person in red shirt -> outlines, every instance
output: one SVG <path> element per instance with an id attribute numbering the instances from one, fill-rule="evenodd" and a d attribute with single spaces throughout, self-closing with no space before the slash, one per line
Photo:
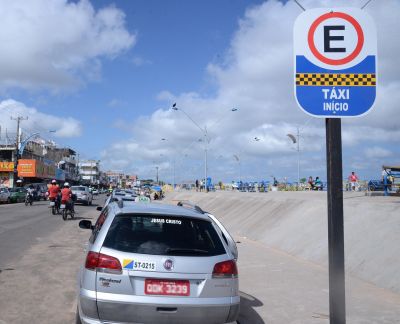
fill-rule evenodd
<path id="1" fill-rule="evenodd" d="M 350 190 L 354 191 L 356 190 L 356 186 L 358 186 L 358 177 L 355 173 L 354 171 L 349 175 L 348 179 L 350 183 Z"/>
<path id="2" fill-rule="evenodd" d="M 57 196 L 60 191 L 60 189 L 58 185 L 57 184 L 56 180 L 52 180 L 50 188 L 48 189 L 49 199 L 51 201 L 56 201 Z"/>
<path id="3" fill-rule="evenodd" d="M 71 189 L 69 188 L 69 184 L 67 181 L 65 184 L 64 182 L 64 187 L 61 191 L 61 196 L 62 194 L 61 200 L 61 204 L 64 204 L 71 208 L 71 210 L 73 210 L 72 193 Z"/>

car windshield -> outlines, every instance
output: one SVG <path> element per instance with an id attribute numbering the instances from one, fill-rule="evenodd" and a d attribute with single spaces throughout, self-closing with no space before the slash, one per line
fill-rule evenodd
<path id="1" fill-rule="evenodd" d="M 73 187 L 75 186 L 71 187 L 71 190 L 74 191 L 85 191 L 85 187 Z"/>
<path id="2" fill-rule="evenodd" d="M 156 215 L 117 215 L 110 227 L 103 246 L 125 252 L 158 255 L 191 256 L 212 256 L 224 254 L 225 250 L 219 237 L 211 223 L 207 221 L 198 219 L 179 217 Z"/>

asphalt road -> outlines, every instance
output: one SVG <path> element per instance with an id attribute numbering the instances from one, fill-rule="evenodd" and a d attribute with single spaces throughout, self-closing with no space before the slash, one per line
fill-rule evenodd
<path id="1" fill-rule="evenodd" d="M 26 250 L 33 245 L 38 243 L 53 232 L 60 228 L 63 221 L 60 215 L 52 215 L 48 201 L 35 201 L 32 206 L 27 206 L 23 203 L 11 204 L 0 204 L 0 270 L 10 267 L 14 261 L 19 260 Z M 104 202 L 104 196 L 93 201 L 93 206 L 84 206 L 77 204 L 75 208 L 78 216 L 89 209 L 94 209 L 97 201 L 101 204 Z"/>

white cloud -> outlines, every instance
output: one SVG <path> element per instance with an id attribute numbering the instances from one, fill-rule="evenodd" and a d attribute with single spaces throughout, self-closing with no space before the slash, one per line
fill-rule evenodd
<path id="1" fill-rule="evenodd" d="M 21 128 L 29 134 L 39 132 L 45 139 L 47 131 L 55 130 L 56 132 L 51 136 L 62 138 L 73 137 L 77 137 L 81 135 L 82 131 L 81 123 L 77 120 L 71 117 L 59 117 L 52 115 L 39 112 L 36 108 L 28 107 L 22 103 L 11 99 L 0 102 L 0 124 L 4 135 L 5 130 L 15 133 L 16 131 L 16 122 L 10 118 L 20 116 L 28 119 L 23 121 L 21 124 Z"/>
<path id="2" fill-rule="evenodd" d="M 380 159 L 390 157 L 392 154 L 393 153 L 389 150 L 379 147 L 373 146 L 375 147 L 372 147 L 365 149 L 365 156 L 371 159 Z"/>
<path id="3" fill-rule="evenodd" d="M 150 60 L 143 58 L 139 56 L 136 56 L 131 59 L 133 60 L 131 60 L 134 65 L 138 67 L 146 65 L 149 65 L 153 63 Z"/>
<path id="4" fill-rule="evenodd" d="M 124 106 L 126 103 L 124 101 L 117 99 L 113 98 L 115 99 L 110 100 L 107 105 L 109 107 L 114 108 Z"/>
<path id="5" fill-rule="evenodd" d="M 260 5 L 249 9 L 239 23 L 239 27 L 232 40 L 223 64 L 210 64 L 205 68 L 216 86 L 217 94 L 213 97 L 203 96 L 196 92 L 173 94 L 166 90 L 157 95 L 167 105 L 177 102 L 178 111 L 159 109 L 150 116 L 145 116 L 131 123 L 134 139 L 125 141 L 126 146 L 133 143 L 138 148 L 131 158 L 132 164 L 147 172 L 146 166 L 157 154 L 166 152 L 170 160 L 174 156 L 184 162 L 182 151 L 186 147 L 192 162 L 200 163 L 196 176 L 202 176 L 201 166 L 204 147 L 196 140 L 203 137 L 203 132 L 179 109 L 183 109 L 202 128 L 207 127 L 211 141 L 209 145 L 210 173 L 223 179 L 224 175 L 215 173 L 222 162 L 226 167 L 225 176 L 235 174 L 232 154 L 240 154 L 247 163 L 242 163 L 243 174 L 254 174 L 264 178 L 270 173 L 287 175 L 294 180 L 297 176 L 297 157 L 286 134 L 296 132 L 296 127 L 300 127 L 302 169 L 309 175 L 311 169 L 319 170 L 321 176 L 325 167 L 325 133 L 324 120 L 310 118 L 300 111 L 295 101 L 293 91 L 293 59 L 292 38 L 294 21 L 301 12 L 300 8 L 292 1 L 284 3 L 274 0 L 270 0 Z M 400 119 L 398 115 L 398 103 L 400 99 L 399 65 L 397 55 L 400 45 L 397 41 L 398 19 L 400 12 L 400 1 L 388 0 L 384 2 L 372 1 L 365 10 L 374 18 L 378 29 L 379 51 L 379 83 L 378 94 L 374 110 L 368 116 L 342 121 L 344 173 L 357 162 L 367 158 L 372 151 L 365 150 L 366 144 L 381 147 L 384 143 L 397 142 L 400 135 Z M 354 6 L 360 8 L 366 1 L 311 1 L 301 1 L 306 8 L 334 6 Z M 115 146 L 110 153 L 103 156 L 106 161 L 112 160 L 112 156 L 124 153 L 125 145 L 120 143 L 119 148 Z M 370 174 L 380 164 L 369 162 Z M 399 150 L 393 152 L 393 158 L 400 158 Z M 232 107 L 238 108 L 237 112 L 229 112 Z M 261 141 L 255 142 L 253 137 L 259 137 Z M 164 137 L 168 138 L 168 142 L 159 140 Z M 188 162 L 182 170 L 189 168 Z"/>
<path id="6" fill-rule="evenodd" d="M 101 64 L 99 58 L 106 57 L 112 59 L 122 52 L 127 50 L 135 44 L 136 36 L 126 30 L 124 13 L 113 6 L 107 7 L 96 11 L 88 0 L 73 2 L 65 0 L 40 0 L 32 1 L 16 0 L 12 1 L 2 0 L 0 4 L 2 15 L 2 26 L 0 30 L 0 40 L 3 46 L 0 52 L 0 87 L 4 89 L 12 87 L 31 89 L 46 88 L 54 91 L 62 88 L 74 86 L 88 79 L 96 79 L 100 78 Z"/>

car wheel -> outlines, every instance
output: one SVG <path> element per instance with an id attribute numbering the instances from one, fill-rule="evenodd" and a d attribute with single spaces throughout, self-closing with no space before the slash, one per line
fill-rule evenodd
<path id="1" fill-rule="evenodd" d="M 374 187 L 373 186 L 369 186 L 369 189 L 370 191 L 374 191 Z"/>

